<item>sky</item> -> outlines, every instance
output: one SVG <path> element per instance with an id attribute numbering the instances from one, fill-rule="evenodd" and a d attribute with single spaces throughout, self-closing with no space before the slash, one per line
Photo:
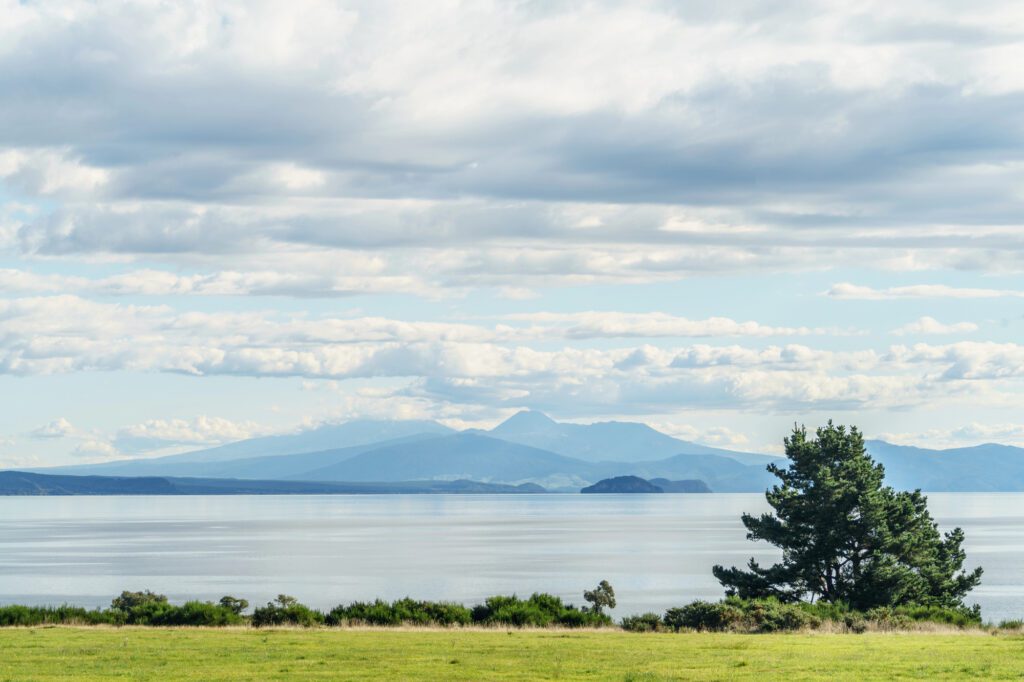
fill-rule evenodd
<path id="1" fill-rule="evenodd" d="M 933 448 L 1024 440 L 1024 5 L 1010 2 L 530 2 L 321 2 L 104 2 L 0 0 L 0 467 L 41 466 L 154 456 L 354 418 L 437 419 L 453 427 L 489 426 L 525 407 L 568 421 L 637 420 L 688 440 L 748 451 L 777 452 L 793 422 L 858 424 L 868 436 Z"/>

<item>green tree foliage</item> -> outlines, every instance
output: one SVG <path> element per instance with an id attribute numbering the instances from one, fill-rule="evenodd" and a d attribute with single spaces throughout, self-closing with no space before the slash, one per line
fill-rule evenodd
<path id="1" fill-rule="evenodd" d="M 982 568 L 964 573 L 963 531 L 957 528 L 942 536 L 927 509 L 927 498 L 919 491 L 897 492 L 884 484 L 884 468 L 867 454 L 862 435 L 855 427 L 848 430 L 830 422 L 810 439 L 805 427 L 796 428 L 784 442 L 789 464 L 786 468 L 773 464 L 767 468 L 781 481 L 765 493 L 774 512 L 755 517 L 744 513 L 742 519 L 751 540 L 764 540 L 782 549 L 782 562 L 765 568 L 751 558 L 747 570 L 714 566 L 714 574 L 730 594 L 746 598 L 774 597 L 786 603 L 806 599 L 845 603 L 858 610 L 910 604 L 955 608 L 962 606 L 965 595 L 980 582 Z"/>
<path id="2" fill-rule="evenodd" d="M 164 595 L 145 590 L 137 592 L 125 591 L 111 601 L 111 608 L 117 610 L 127 612 L 140 607 L 149 607 L 155 604 L 168 604 L 168 598 Z"/>
<path id="3" fill-rule="evenodd" d="M 222 607 L 229 610 L 237 615 L 241 615 L 249 606 L 248 600 L 236 598 L 232 596 L 225 596 L 220 599 L 219 604 Z"/>
<path id="4" fill-rule="evenodd" d="M 611 625 L 613 620 L 608 616 L 600 613 L 580 609 L 570 604 L 565 604 L 558 596 L 542 593 L 534 593 L 529 598 L 524 600 L 514 596 L 495 596 L 487 598 L 484 604 L 475 606 L 471 611 L 473 623 L 488 625 L 498 625 L 520 627 L 547 627 L 555 625 L 566 627 L 601 627 Z"/>
<path id="5" fill-rule="evenodd" d="M 255 627 L 261 627 L 283 625 L 292 625 L 304 627 L 313 627 L 324 623 L 325 617 L 321 612 L 310 608 L 302 604 L 294 597 L 282 594 L 265 606 L 255 608 L 250 623 Z"/>
<path id="6" fill-rule="evenodd" d="M 389 602 L 379 599 L 372 602 L 353 602 L 347 606 L 339 605 L 327 613 L 325 621 L 327 625 L 360 624 L 383 626 L 416 625 L 439 625 L 443 626 L 466 625 L 472 623 L 471 610 L 460 604 L 441 602 L 419 601 L 407 598 Z"/>
<path id="7" fill-rule="evenodd" d="M 590 590 L 584 591 L 584 600 L 592 604 L 591 610 L 595 613 L 602 614 L 604 608 L 615 609 L 616 603 L 614 590 L 607 580 L 602 580 L 594 590 Z"/>
<path id="8" fill-rule="evenodd" d="M 648 612 L 642 614 L 624 617 L 620 623 L 621 629 L 631 632 L 657 632 L 663 628 L 662 616 L 652 612 Z"/>

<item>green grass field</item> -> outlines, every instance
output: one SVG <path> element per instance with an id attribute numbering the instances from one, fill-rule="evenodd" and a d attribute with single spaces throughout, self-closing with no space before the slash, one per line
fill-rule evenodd
<path id="1" fill-rule="evenodd" d="M 1024 680 L 1024 636 L 977 634 L 800 634 L 772 635 L 690 634 L 633 634 L 616 631 L 300 630 L 109 628 L 54 628 L 0 629 L 0 680 L 108 679 L 201 680 L 375 680 L 427 679 L 434 680 L 772 680 L 831 679 L 854 680 L 906 678 L 927 680 L 968 678 Z"/>

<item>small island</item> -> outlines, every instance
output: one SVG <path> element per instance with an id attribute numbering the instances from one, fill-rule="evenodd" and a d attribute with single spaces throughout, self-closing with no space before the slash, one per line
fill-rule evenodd
<path id="1" fill-rule="evenodd" d="M 590 486 L 582 488 L 580 492 L 585 494 L 606 493 L 616 494 L 629 493 L 708 493 L 712 491 L 702 480 L 689 480 L 673 481 L 662 478 L 648 480 L 635 476 L 628 475 L 604 479 Z"/>

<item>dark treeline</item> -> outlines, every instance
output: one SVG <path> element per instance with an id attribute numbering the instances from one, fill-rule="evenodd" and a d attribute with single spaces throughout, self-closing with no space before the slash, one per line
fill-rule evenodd
<path id="1" fill-rule="evenodd" d="M 603 608 L 614 608 L 614 590 L 604 581 L 597 589 L 584 594 L 591 606 L 578 608 L 551 594 L 536 593 L 525 599 L 514 596 L 494 596 L 471 608 L 457 603 L 426 601 L 407 598 L 391 601 L 354 602 L 325 611 L 310 608 L 285 594 L 247 614 L 248 601 L 228 596 L 217 602 L 189 601 L 179 605 L 171 604 L 166 596 L 150 592 L 124 592 L 105 609 L 88 609 L 67 605 L 52 607 L 0 606 L 0 627 L 55 625 L 88 625 L 176 627 L 186 626 L 201 627 L 243 626 L 261 627 L 414 626 L 460 627 L 547 627 L 588 628 L 617 626 Z M 912 628 L 923 622 L 962 628 L 979 627 L 982 619 L 978 607 L 898 606 L 859 611 L 840 603 L 785 603 L 775 598 L 745 599 L 734 596 L 718 602 L 695 601 L 680 607 L 670 608 L 662 615 L 652 613 L 623 617 L 618 626 L 631 632 L 702 631 L 762 633 L 828 628 L 858 633 L 869 629 L 896 630 Z M 1024 628 L 1022 621 L 1006 621 L 999 627 L 1017 630 Z"/>
<path id="2" fill-rule="evenodd" d="M 586 595 L 592 606 L 579 608 L 551 594 L 536 593 L 524 600 L 515 596 L 494 596 L 471 608 L 457 603 L 424 601 L 405 598 L 390 602 L 380 600 L 340 605 L 326 612 L 311 608 L 286 595 L 280 595 L 273 601 L 255 608 L 250 616 L 244 613 L 249 605 L 246 600 L 228 596 L 217 602 L 189 601 L 179 605 L 171 604 L 166 596 L 148 591 L 123 593 L 113 600 L 109 608 L 92 610 L 74 606 L 31 606 L 13 605 L 0 607 L 0 626 L 78 625 L 193 626 L 215 627 L 236 625 L 309 627 L 355 625 L 392 626 L 406 625 L 544 627 L 604 627 L 614 625 L 612 618 L 601 610 L 605 606 L 614 607 L 614 594 L 606 582 Z"/>

